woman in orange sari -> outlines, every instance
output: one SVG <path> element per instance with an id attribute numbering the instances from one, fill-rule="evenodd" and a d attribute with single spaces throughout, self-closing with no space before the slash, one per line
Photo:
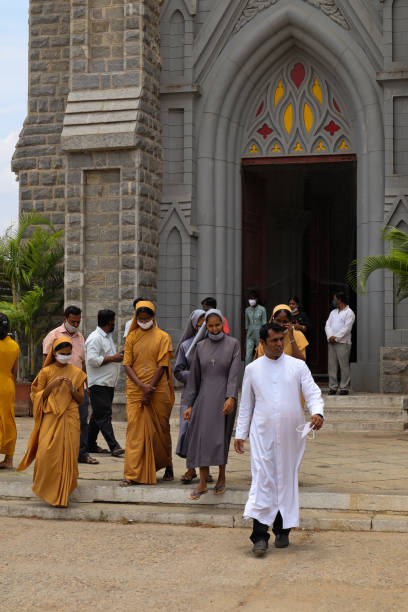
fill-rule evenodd
<path id="1" fill-rule="evenodd" d="M 34 429 L 29 440 L 27 451 L 17 470 L 21 471 L 25 469 L 35 460 L 33 482 L 32 488 L 34 493 L 52 506 L 64 507 L 68 506 L 68 497 L 77 486 L 78 470 L 78 457 L 80 437 L 80 425 L 78 407 L 84 400 L 84 383 L 87 375 L 80 369 L 71 364 L 72 342 L 66 337 L 59 337 L 54 341 L 41 370 L 32 385 L 31 390 L 35 422 Z"/>
<path id="2" fill-rule="evenodd" d="M 125 487 L 140 484 L 157 484 L 156 472 L 165 467 L 164 481 L 174 480 L 172 461 L 170 427 L 169 421 L 174 401 L 174 394 L 171 376 L 172 343 L 169 335 L 156 326 L 155 307 L 150 301 L 140 301 L 138 305 L 126 339 L 123 363 L 127 376 L 126 394 L 127 398 L 127 427 L 124 478 L 119 485 Z"/>
<path id="3" fill-rule="evenodd" d="M 15 383 L 17 375 L 19 351 L 19 347 L 15 341 L 8 335 L 9 331 L 9 320 L 5 314 L 0 313 L 0 453 L 5 455 L 4 460 L 0 462 L 0 469 L 13 469 L 13 457 L 16 443 L 17 435 L 14 412 L 15 392 Z"/>
<path id="4" fill-rule="evenodd" d="M 301 331 L 295 329 L 292 320 L 292 315 L 289 306 L 284 304 L 280 304 L 275 307 L 269 320 L 269 322 L 274 321 L 286 329 L 284 336 L 284 353 L 298 359 L 306 361 L 306 348 L 309 343 L 304 335 Z M 256 349 L 255 359 L 264 355 L 262 344 L 260 343 Z"/>

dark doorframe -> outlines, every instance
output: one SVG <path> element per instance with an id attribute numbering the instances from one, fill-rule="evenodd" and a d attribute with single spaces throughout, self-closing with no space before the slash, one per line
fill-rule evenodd
<path id="1" fill-rule="evenodd" d="M 308 361 L 313 373 L 324 377 L 327 370 L 327 343 L 324 332 L 324 324 L 330 309 L 331 294 L 335 291 L 346 288 L 346 267 L 355 256 L 356 248 L 356 155 L 330 156 L 305 156 L 293 158 L 259 158 L 242 160 L 243 212 L 242 222 L 243 232 L 242 238 L 243 252 L 242 277 L 242 315 L 247 304 L 248 292 L 256 288 L 270 316 L 274 304 L 287 301 L 290 292 L 299 294 L 312 321 L 313 332 L 308 353 Z M 280 251 L 287 246 L 287 263 L 276 257 L 274 243 L 275 229 L 283 235 Z M 351 307 L 356 308 L 355 294 L 351 294 Z M 242 317 L 242 340 L 246 337 Z M 292 193 L 290 198 L 281 193 L 285 190 Z M 352 360 L 356 354 L 356 342 L 354 342 Z M 298 248 L 295 254 L 291 248 L 295 243 Z M 282 177 L 285 173 L 289 179 L 286 184 Z M 270 271 L 275 266 L 276 275 Z M 275 171 L 267 167 L 276 166 Z"/>

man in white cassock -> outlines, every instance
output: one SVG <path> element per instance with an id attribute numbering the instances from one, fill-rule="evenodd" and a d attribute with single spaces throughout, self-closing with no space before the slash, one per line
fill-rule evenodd
<path id="1" fill-rule="evenodd" d="M 290 528 L 299 526 L 298 471 L 305 449 L 306 437 L 301 437 L 305 432 L 305 420 L 302 404 L 302 394 L 311 415 L 310 428 L 317 430 L 322 427 L 324 405 L 321 392 L 313 379 L 309 369 L 303 360 L 297 359 L 283 353 L 284 329 L 275 323 L 269 323 L 261 327 L 260 340 L 264 349 L 264 355 L 247 366 L 245 370 L 234 444 L 236 452 L 243 453 L 245 439 L 250 436 L 252 482 L 247 503 L 243 514 L 244 519 L 253 519 L 253 530 L 250 538 L 253 543 L 253 552 L 257 555 L 264 554 L 268 546 L 268 529 L 270 525 L 275 535 L 275 547 L 280 548 L 288 546 Z"/>

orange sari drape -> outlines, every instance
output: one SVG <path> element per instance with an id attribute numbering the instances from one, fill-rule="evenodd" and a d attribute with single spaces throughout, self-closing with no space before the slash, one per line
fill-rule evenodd
<path id="1" fill-rule="evenodd" d="M 159 367 L 165 367 L 166 371 L 158 383 L 149 406 L 142 405 L 143 392 L 134 382 L 127 378 L 126 388 L 127 406 L 127 426 L 124 474 L 125 479 L 147 484 L 153 484 L 157 482 L 156 471 L 172 465 L 170 426 L 169 421 L 174 401 L 174 394 L 171 376 L 172 343 L 169 335 L 154 325 L 151 329 L 145 331 L 136 326 L 128 335 L 126 339 L 123 365 L 130 366 L 135 372 L 137 377 L 144 383 L 148 384 Z"/>
<path id="2" fill-rule="evenodd" d="M 44 390 L 51 381 L 62 376 L 70 379 L 77 390 L 81 390 L 86 379 L 86 373 L 71 364 L 60 367 L 52 363 L 40 371 L 32 385 L 31 392 L 35 422 L 26 453 L 17 470 L 21 471 L 25 469 L 35 460 L 32 491 L 39 497 L 51 505 L 56 506 L 67 506 L 69 496 L 77 486 L 80 427 L 78 405 L 73 398 L 67 385 L 62 384 L 52 390 L 47 399 L 43 398 Z"/>
<path id="3" fill-rule="evenodd" d="M 15 382 L 12 373 L 13 367 L 19 355 L 19 348 L 16 342 L 7 336 L 0 341 L 0 454 L 13 456 L 15 448 L 17 436 L 14 413 L 15 393 Z"/>

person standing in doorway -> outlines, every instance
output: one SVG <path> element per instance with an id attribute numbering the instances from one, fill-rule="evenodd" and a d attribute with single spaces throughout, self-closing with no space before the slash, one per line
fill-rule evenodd
<path id="1" fill-rule="evenodd" d="M 211 297 L 205 297 L 201 302 L 202 309 L 206 312 L 210 310 L 211 309 L 217 309 L 217 302 L 215 298 Z M 225 334 L 230 334 L 230 329 L 226 318 L 224 316 L 224 325 L 223 330 Z"/>
<path id="2" fill-rule="evenodd" d="M 234 448 L 241 455 L 244 451 L 244 441 L 250 436 L 252 483 L 243 516 L 244 520 L 253 519 L 253 529 L 251 537 L 254 555 L 263 555 L 266 551 L 269 539 L 268 528 L 272 525 L 276 548 L 288 547 L 290 529 L 299 526 L 298 471 L 304 453 L 306 440 L 302 433 L 311 429 L 320 429 L 323 423 L 323 401 L 321 393 L 304 361 L 284 354 L 284 328 L 273 321 L 263 326 L 260 332 L 264 355 L 247 366 L 244 377 Z M 307 427 L 301 400 L 302 394 L 306 400 L 311 417 Z"/>
<path id="3" fill-rule="evenodd" d="M 307 339 L 310 340 L 311 330 L 311 321 L 307 315 L 301 307 L 299 299 L 296 295 L 289 298 L 288 305 L 290 308 L 292 316 L 292 322 L 295 330 L 300 331 L 304 334 Z"/>
<path id="4" fill-rule="evenodd" d="M 92 415 L 89 423 L 88 436 L 88 447 L 91 452 L 97 453 L 106 452 L 97 445 L 98 432 L 101 432 L 109 447 L 112 456 L 116 457 L 124 454 L 125 450 L 120 446 L 115 437 L 112 425 L 112 405 L 115 387 L 119 376 L 118 365 L 123 359 L 123 353 L 117 353 L 112 337 L 115 325 L 115 312 L 107 309 L 98 311 L 98 326 L 88 337 L 86 341 L 86 368 L 88 376 L 88 383 L 92 408 Z"/>
<path id="5" fill-rule="evenodd" d="M 350 386 L 350 353 L 352 344 L 351 333 L 355 320 L 355 314 L 348 305 L 348 301 L 344 292 L 339 291 L 334 294 L 332 303 L 333 307 L 325 326 L 325 330 L 328 342 L 328 363 L 329 385 L 329 395 L 335 395 L 339 386 L 338 377 L 338 371 L 340 368 L 340 395 L 348 395 Z"/>
<path id="6" fill-rule="evenodd" d="M 81 321 L 81 309 L 72 305 L 65 308 L 63 323 L 59 326 L 49 332 L 43 341 L 43 363 L 47 357 L 55 340 L 60 337 L 65 337 L 71 341 L 72 345 L 72 350 L 71 363 L 76 367 L 86 372 L 85 353 L 85 340 L 79 329 Z M 78 406 L 80 422 L 80 442 L 78 462 L 95 465 L 100 463 L 95 458 L 91 457 L 88 451 L 88 420 L 89 398 L 86 388 L 84 388 L 84 400 Z"/>
<path id="7" fill-rule="evenodd" d="M 260 339 L 259 336 L 259 331 L 262 325 L 264 325 L 267 321 L 266 309 L 259 304 L 259 295 L 255 292 L 251 292 L 249 295 L 249 305 L 245 310 L 246 347 L 245 366 L 253 361 L 255 351 Z"/>

